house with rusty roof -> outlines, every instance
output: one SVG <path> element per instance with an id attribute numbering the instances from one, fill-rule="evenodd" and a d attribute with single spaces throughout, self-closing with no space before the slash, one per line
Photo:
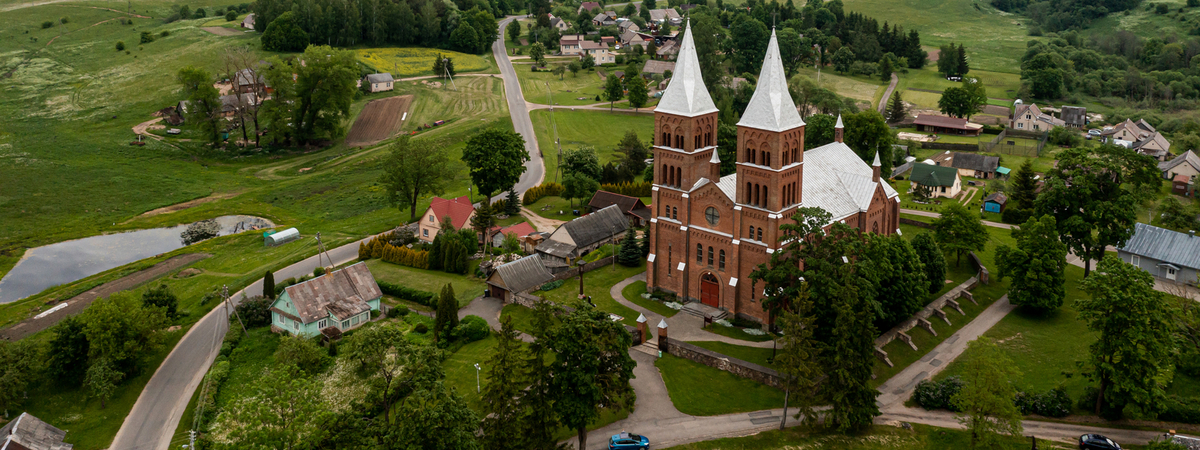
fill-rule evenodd
<path id="1" fill-rule="evenodd" d="M 581 14 L 585 12 L 589 12 L 593 10 L 601 8 L 600 2 L 590 1 L 588 2 L 583 2 L 577 11 L 577 14 Z"/>
<path id="2" fill-rule="evenodd" d="M 447 220 L 455 230 L 465 228 L 474 214 L 474 206 L 466 195 L 452 199 L 446 199 L 439 197 L 433 198 L 429 207 L 419 221 L 416 236 L 423 241 L 432 242 L 440 231 L 442 222 Z"/>
<path id="3" fill-rule="evenodd" d="M 11 450 L 72 450 L 74 445 L 63 442 L 66 432 L 51 425 L 30 414 L 23 412 L 17 417 L 0 428 L 0 449 Z"/>
<path id="4" fill-rule="evenodd" d="M 273 332 L 284 332 L 303 337 L 311 337 L 321 333 L 331 337 L 339 336 L 344 332 L 358 327 L 371 320 L 371 311 L 379 311 L 382 292 L 366 264 L 361 262 L 345 268 L 333 271 L 310 280 L 287 287 L 273 303 L 270 309 L 272 317 L 271 328 Z"/>
<path id="5" fill-rule="evenodd" d="M 544 264 L 553 272 L 564 270 L 578 258 L 607 243 L 623 238 L 629 228 L 629 222 L 620 208 L 616 205 L 611 205 L 565 223 L 561 225 L 545 240 L 536 249 Z"/>
<path id="6" fill-rule="evenodd" d="M 543 263 L 538 255 L 530 255 L 497 267 L 487 279 L 488 291 L 489 296 L 501 299 L 506 303 L 512 301 L 514 295 L 531 291 L 550 281 L 554 278 Z"/>
<path id="7" fill-rule="evenodd" d="M 595 193 L 588 204 L 590 210 L 597 211 L 610 206 L 615 205 L 623 212 L 630 222 L 630 227 L 638 227 L 645 226 L 648 222 L 651 216 L 651 211 L 640 198 L 627 196 L 611 192 L 600 190 Z"/>

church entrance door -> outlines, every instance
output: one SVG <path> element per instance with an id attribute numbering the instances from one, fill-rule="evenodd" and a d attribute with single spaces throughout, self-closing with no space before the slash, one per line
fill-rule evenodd
<path id="1" fill-rule="evenodd" d="M 705 273 L 701 279 L 701 300 L 703 304 L 713 307 L 719 307 L 719 281 L 710 273 Z"/>

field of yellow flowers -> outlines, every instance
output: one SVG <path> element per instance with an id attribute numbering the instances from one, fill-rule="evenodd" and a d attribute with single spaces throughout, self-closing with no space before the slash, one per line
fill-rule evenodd
<path id="1" fill-rule="evenodd" d="M 432 68 L 435 60 L 439 54 L 452 59 L 456 73 L 483 71 L 492 68 L 492 64 L 482 56 L 429 48 L 392 48 L 377 48 L 356 50 L 356 55 L 360 61 L 380 72 L 390 72 L 395 78 L 411 77 L 425 75 L 434 75 Z"/>

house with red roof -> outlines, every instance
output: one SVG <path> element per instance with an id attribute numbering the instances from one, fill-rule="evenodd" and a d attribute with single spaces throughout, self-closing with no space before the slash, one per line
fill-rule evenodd
<path id="1" fill-rule="evenodd" d="M 523 222 L 505 227 L 494 227 L 491 235 L 492 247 L 501 247 L 504 239 L 508 234 L 514 234 L 519 238 L 523 238 L 537 231 L 527 222 Z"/>
<path id="2" fill-rule="evenodd" d="M 419 239 L 428 242 L 432 242 L 441 228 L 442 220 L 449 220 L 455 230 L 461 229 L 468 226 L 471 218 L 474 214 L 474 206 L 466 195 L 452 199 L 446 199 L 438 197 L 433 198 L 430 206 L 420 220 L 416 234 Z"/>

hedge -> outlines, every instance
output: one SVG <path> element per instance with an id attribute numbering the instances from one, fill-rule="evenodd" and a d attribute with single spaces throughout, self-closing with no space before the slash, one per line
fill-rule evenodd
<path id="1" fill-rule="evenodd" d="M 1040 394 L 1023 392 L 1018 392 L 1014 398 L 1014 402 L 1022 414 L 1028 415 L 1033 414 L 1049 417 L 1061 418 L 1070 414 L 1071 410 L 1072 402 L 1064 389 L 1060 387 L 1052 389 Z"/>
<path id="2" fill-rule="evenodd" d="M 399 265 L 423 269 L 429 269 L 428 251 L 416 250 L 405 247 L 398 247 L 390 244 L 393 233 L 389 232 L 371 239 L 365 243 L 360 243 L 359 254 L 359 259 L 364 260 L 376 258 L 381 260 Z"/>
<path id="3" fill-rule="evenodd" d="M 463 341 L 463 343 L 468 343 L 478 341 L 488 337 L 491 330 L 485 319 L 475 315 L 467 315 L 452 332 L 452 336 Z"/>
<path id="4" fill-rule="evenodd" d="M 923 408 L 929 410 L 940 409 L 944 409 L 957 412 L 960 409 L 955 406 L 951 400 L 962 388 L 964 384 L 958 376 L 952 376 L 940 381 L 936 381 L 924 380 L 918 383 L 912 397 L 913 401 Z"/>
<path id="5" fill-rule="evenodd" d="M 632 197 L 650 197 L 652 192 L 653 182 L 624 182 L 617 184 L 602 184 L 600 189 L 606 191 Z"/>
<path id="6" fill-rule="evenodd" d="M 557 288 L 562 286 L 565 282 L 565 280 L 556 280 L 544 284 L 535 291 L 549 291 Z"/>
<path id="7" fill-rule="evenodd" d="M 398 298 L 415 302 L 422 305 L 434 307 L 437 302 L 437 296 L 433 293 L 409 288 L 384 281 L 376 281 L 383 293 Z"/>
<path id="8" fill-rule="evenodd" d="M 1200 424 L 1200 398 L 1187 398 L 1171 395 L 1163 404 L 1163 411 L 1158 415 L 1158 419 L 1164 421 L 1194 424 Z"/>
<path id="9" fill-rule="evenodd" d="M 551 196 L 560 196 L 565 190 L 564 186 L 558 183 L 551 182 L 547 182 L 531 188 L 524 193 L 522 197 L 522 203 L 525 205 L 529 205 L 536 202 L 544 197 Z"/>

